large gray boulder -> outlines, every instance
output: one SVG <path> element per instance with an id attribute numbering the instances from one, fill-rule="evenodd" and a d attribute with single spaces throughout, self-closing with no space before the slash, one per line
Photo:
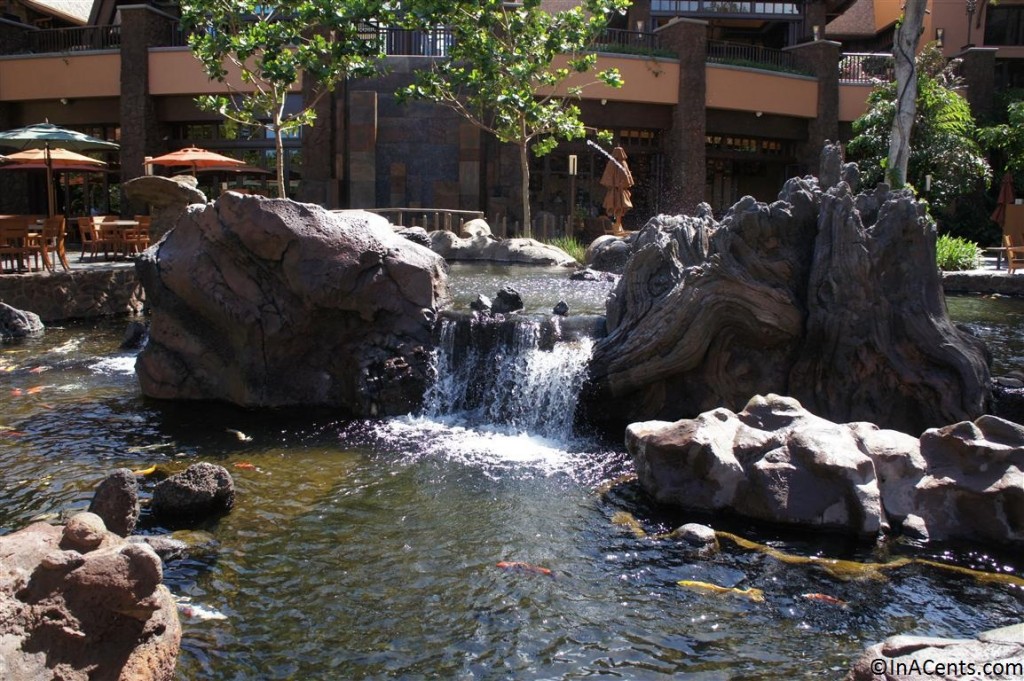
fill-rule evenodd
<path id="1" fill-rule="evenodd" d="M 211 204 L 190 207 L 170 234 L 135 263 L 151 309 L 150 339 L 136 360 L 139 380 L 145 395 L 168 399 L 221 400 L 248 407 L 277 407 L 297 405 L 339 407 L 359 416 L 405 413 L 419 406 L 430 371 L 431 328 L 435 313 L 448 300 L 445 262 L 430 250 L 395 235 L 383 220 L 365 213 L 333 214 L 315 205 L 227 193 Z"/>
<path id="2" fill-rule="evenodd" d="M 872 535 L 889 527 L 918 539 L 965 540 L 1024 547 L 1024 426 L 990 416 L 927 431 L 920 439 L 865 423 L 837 424 L 813 415 L 792 398 L 771 395 L 754 397 L 739 414 L 722 407 L 678 422 L 651 421 L 634 423 L 627 428 L 626 443 L 642 486 L 659 502 L 688 509 L 729 512 L 764 521 Z"/>
<path id="3" fill-rule="evenodd" d="M 185 471 L 171 476 L 159 482 L 154 488 L 151 506 L 153 512 L 161 521 L 176 525 L 226 513 L 233 507 L 235 496 L 234 482 L 228 471 L 222 466 L 205 462 L 190 465 Z"/>
<path id="4" fill-rule="evenodd" d="M 64 528 L 39 522 L 0 538 L 0 678 L 27 681 L 114 679 L 138 681 L 161 681 L 173 678 L 182 633 L 173 596 L 162 583 L 161 560 L 148 546 L 128 543 L 105 528 L 99 516 L 82 512 L 71 518 Z"/>
<path id="5" fill-rule="evenodd" d="M 719 223 L 705 204 L 695 216 L 657 216 L 635 237 L 633 254 L 607 304 L 608 335 L 596 345 L 591 366 L 592 384 L 584 400 L 596 420 L 627 423 L 641 420 L 690 418 L 719 405 L 737 411 L 755 394 L 791 394 L 814 413 L 838 422 L 865 421 L 917 435 L 927 428 L 976 418 L 989 410 L 991 384 L 982 342 L 956 328 L 949 319 L 935 256 L 936 228 L 910 190 L 890 191 L 884 185 L 872 192 L 856 194 L 856 165 L 845 164 L 836 185 L 821 184 L 813 177 L 789 179 L 773 204 L 742 198 Z"/>

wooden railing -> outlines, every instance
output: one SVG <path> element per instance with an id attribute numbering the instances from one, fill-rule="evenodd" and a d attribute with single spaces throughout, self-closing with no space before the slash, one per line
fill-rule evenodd
<path id="1" fill-rule="evenodd" d="M 91 26 L 71 28 L 45 29 L 28 32 L 28 50 L 33 53 L 54 53 L 93 50 L 115 50 L 120 48 L 121 40 L 121 25 L 111 25 L 109 26 Z"/>
<path id="2" fill-rule="evenodd" d="M 795 73 L 801 73 L 805 72 L 799 66 L 794 55 L 790 52 L 743 43 L 709 40 L 707 44 L 707 62 L 712 63 L 717 63 L 751 67 Z"/>
<path id="3" fill-rule="evenodd" d="M 484 219 L 484 213 L 479 211 L 427 208 L 372 208 L 365 210 L 388 218 L 393 225 L 404 227 L 421 227 L 428 231 L 435 231 L 439 230 L 456 231 L 466 222 L 473 219 Z"/>

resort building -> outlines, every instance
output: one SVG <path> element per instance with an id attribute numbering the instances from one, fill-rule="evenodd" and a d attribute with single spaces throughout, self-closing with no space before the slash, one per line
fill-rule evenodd
<path id="1" fill-rule="evenodd" d="M 851 122 L 862 114 L 874 79 L 891 77 L 892 34 L 902 4 L 897 0 L 636 0 L 625 17 L 619 17 L 598 45 L 599 67 L 618 66 L 625 80 L 624 88 L 587 87 L 580 105 L 586 125 L 610 130 L 627 153 L 636 184 L 625 227 L 633 229 L 653 214 L 690 211 L 705 201 L 719 214 L 744 195 L 772 201 L 786 177 L 816 172 L 823 141 L 849 139 Z M 61 199 L 69 216 L 130 209 L 117 202 L 117 183 L 146 173 L 145 158 L 193 145 L 241 158 L 254 167 L 273 168 L 273 139 L 264 132 L 227 127 L 219 117 L 197 108 L 195 96 L 224 91 L 224 85 L 208 79 L 185 43 L 175 2 L 94 0 L 6 0 L 0 24 L 0 130 L 45 120 L 121 143 L 121 152 L 109 156 L 117 172 L 86 174 L 65 184 Z M 378 26 L 387 33 L 388 73 L 376 79 L 347 81 L 319 104 L 317 124 L 286 140 L 288 195 L 334 208 L 435 208 L 483 211 L 490 221 L 519 222 L 518 155 L 442 107 L 424 102 L 397 104 L 393 92 L 431 60 L 446 56 L 444 32 L 422 35 Z M 1024 84 L 1024 2 L 1003 0 L 998 5 L 956 0 L 931 0 L 922 41 L 938 40 L 947 58 L 961 57 L 967 97 L 978 117 L 990 114 L 996 91 Z M 598 216 L 603 192 L 598 182 L 607 160 L 601 150 L 582 141 L 562 144 L 552 154 L 532 159 L 531 205 L 538 220 Z M 41 178 L 30 173 L 0 172 L 0 213 L 41 212 L 46 197 Z M 271 175 L 201 177 L 209 194 L 229 185 L 267 190 Z M 575 4 L 570 0 L 546 2 L 552 11 Z M 570 156 L 575 156 L 575 175 L 570 175 Z M 292 96 L 301 103 L 301 87 Z"/>

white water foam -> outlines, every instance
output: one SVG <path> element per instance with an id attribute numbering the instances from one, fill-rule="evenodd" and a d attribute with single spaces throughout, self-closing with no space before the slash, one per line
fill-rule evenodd
<path id="1" fill-rule="evenodd" d="M 89 369 L 94 373 L 110 375 L 119 374 L 135 374 L 136 355 L 127 355 L 125 356 L 113 356 L 104 358 L 89 365 Z"/>
<path id="2" fill-rule="evenodd" d="M 545 474 L 573 470 L 586 444 L 573 436 L 573 420 L 593 345 L 592 339 L 555 343 L 553 349 L 541 350 L 539 325 L 524 319 L 517 323 L 510 337 L 489 347 L 456 348 L 456 322 L 443 320 L 439 346 L 435 354 L 436 380 L 427 393 L 422 416 L 398 418 L 378 424 L 375 434 L 383 440 L 400 446 L 395 449 L 416 452 L 415 456 L 438 456 L 492 469 L 528 469 Z"/>

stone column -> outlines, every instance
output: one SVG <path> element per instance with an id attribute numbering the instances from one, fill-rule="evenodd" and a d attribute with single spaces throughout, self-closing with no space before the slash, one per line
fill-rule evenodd
<path id="1" fill-rule="evenodd" d="M 163 151 L 160 147 L 160 132 L 154 100 L 149 91 L 148 47 L 165 42 L 173 19 L 167 15 L 144 5 L 126 5 L 121 8 L 121 84 L 120 111 L 121 133 L 120 145 L 121 182 L 145 175 L 144 161 L 146 155 L 155 155 Z M 122 214 L 144 211 L 144 207 L 122 205 Z"/>
<path id="2" fill-rule="evenodd" d="M 650 0 L 635 0 L 631 4 L 627 11 L 627 24 L 626 29 L 630 31 L 637 31 L 637 21 L 643 22 L 644 25 L 643 30 L 649 32 L 653 30 L 653 25 L 651 15 Z"/>
<path id="3" fill-rule="evenodd" d="M 349 92 L 347 112 L 347 129 L 348 171 L 346 175 L 350 208 L 377 208 L 376 185 L 377 96 L 375 91 L 361 90 Z"/>
<path id="4" fill-rule="evenodd" d="M 313 124 L 302 129 L 301 151 L 302 155 L 302 178 L 298 197 L 300 201 L 319 204 L 329 208 L 337 208 L 339 204 L 338 197 L 337 179 L 334 175 L 334 164 L 336 129 L 334 124 L 336 116 L 336 93 L 344 89 L 341 83 L 335 91 L 322 94 L 314 107 L 316 117 Z M 303 95 L 304 103 L 310 102 L 314 96 L 313 84 L 304 75 L 303 80 Z"/>
<path id="5" fill-rule="evenodd" d="M 703 202 L 706 178 L 706 73 L 707 21 L 677 19 L 657 30 L 662 46 L 677 53 L 680 65 L 678 84 L 666 83 L 666 87 L 676 86 L 679 91 L 678 103 L 673 111 L 672 124 L 665 141 L 667 168 L 663 210 L 668 213 L 694 213 L 699 203 Z"/>
<path id="6" fill-rule="evenodd" d="M 817 116 L 807 122 L 807 141 L 798 144 L 796 149 L 797 161 L 801 168 L 801 174 L 819 175 L 819 167 L 821 152 L 826 141 L 838 141 L 839 133 L 839 71 L 838 66 L 841 54 L 842 43 L 826 40 L 820 40 L 797 45 L 786 49 L 794 55 L 798 65 L 817 79 L 818 89 Z"/>
<path id="7" fill-rule="evenodd" d="M 976 119 L 980 122 L 990 120 L 993 112 L 995 89 L 995 59 L 998 48 L 986 47 L 968 47 L 955 57 L 963 60 L 959 71 L 966 84 L 966 98 Z"/>
<path id="8" fill-rule="evenodd" d="M 459 149 L 459 208 L 465 210 L 479 210 L 481 206 L 481 166 L 482 154 L 480 129 L 468 122 L 461 122 L 458 129 Z"/>

